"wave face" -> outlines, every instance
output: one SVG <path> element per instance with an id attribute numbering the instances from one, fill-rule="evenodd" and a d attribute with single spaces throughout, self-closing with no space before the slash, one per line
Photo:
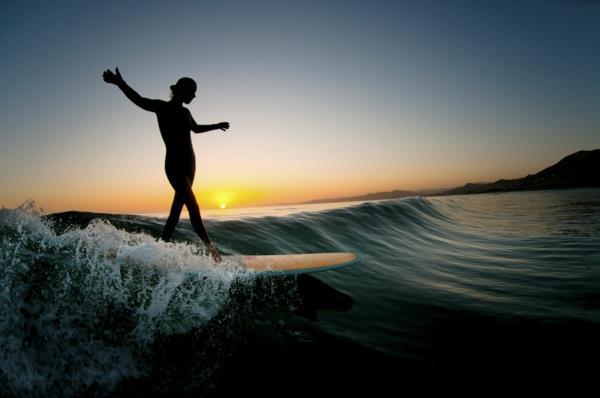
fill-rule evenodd
<path id="1" fill-rule="evenodd" d="M 0 209 L 0 396 L 126 395 L 133 392 L 218 395 L 250 390 L 254 379 L 267 377 L 273 391 L 294 381 L 291 375 L 311 369 L 312 377 L 303 380 L 303 386 L 334 385 L 326 375 L 344 377 L 348 391 L 362 383 L 389 383 L 402 374 L 407 382 L 417 375 L 490 375 L 489 369 L 566 374 L 588 371 L 581 359 L 600 355 L 597 334 L 600 330 L 600 189 L 402 199 L 346 205 L 320 210 L 305 205 L 285 214 L 266 208 L 258 214 L 207 219 L 207 228 L 222 250 L 231 254 L 224 265 L 215 266 L 204 253 L 187 220 L 182 222 L 175 235 L 176 243 L 158 242 L 164 218 L 73 212 L 43 216 L 31 201 L 16 209 Z M 362 264 L 313 276 L 259 278 L 242 270 L 236 254 L 276 254 L 350 250 L 362 254 Z"/>

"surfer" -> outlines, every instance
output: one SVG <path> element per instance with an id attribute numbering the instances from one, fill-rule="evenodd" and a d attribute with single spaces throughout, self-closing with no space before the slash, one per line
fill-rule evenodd
<path id="1" fill-rule="evenodd" d="M 197 125 L 190 112 L 183 104 L 189 104 L 195 97 L 197 86 L 193 79 L 186 77 L 180 78 L 176 84 L 170 86 L 171 92 L 171 101 L 144 98 L 129 86 L 123 79 L 117 67 L 115 73 L 107 69 L 103 74 L 104 81 L 118 86 L 128 99 L 144 110 L 156 113 L 160 132 L 166 148 L 165 170 L 168 180 L 175 192 L 169 215 L 162 233 L 162 240 L 169 241 L 178 222 L 184 203 L 188 210 L 190 219 L 194 230 L 205 244 L 208 252 L 216 262 L 221 262 L 221 256 L 217 249 L 211 243 L 201 218 L 199 206 L 192 190 L 192 186 L 195 174 L 195 157 L 192 144 L 190 131 L 201 133 L 219 129 L 225 132 L 229 127 L 229 123 L 225 122 L 209 125 Z"/>

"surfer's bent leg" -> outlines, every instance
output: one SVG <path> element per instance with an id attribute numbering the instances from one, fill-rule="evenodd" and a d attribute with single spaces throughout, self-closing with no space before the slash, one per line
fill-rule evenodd
<path id="1" fill-rule="evenodd" d="M 170 241 L 172 235 L 176 226 L 178 223 L 183 206 L 184 205 L 183 196 L 176 191 L 172 204 L 169 216 L 163 230 L 161 239 L 166 242 Z"/>
<path id="2" fill-rule="evenodd" d="M 201 218 L 200 210 L 193 192 L 190 185 L 188 185 L 186 190 L 183 192 L 184 196 L 184 202 L 188 211 L 191 223 L 195 231 L 205 244 L 209 245 L 210 241 L 207 233 Z"/>
<path id="3" fill-rule="evenodd" d="M 166 173 L 169 180 L 176 192 L 171 211 L 163 232 L 163 236 L 169 239 L 176 225 L 183 205 L 184 203 L 188 211 L 191 223 L 194 230 L 204 243 L 208 245 L 210 240 L 202 221 L 199 207 L 191 187 L 191 182 L 188 176 L 174 173 Z"/>

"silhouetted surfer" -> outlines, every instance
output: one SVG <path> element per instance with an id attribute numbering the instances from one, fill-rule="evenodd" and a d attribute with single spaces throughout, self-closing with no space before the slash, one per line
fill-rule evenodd
<path id="1" fill-rule="evenodd" d="M 161 134 L 166 147 L 165 169 L 167 177 L 175 192 L 171 210 L 162 234 L 163 241 L 169 241 L 179 220 L 183 205 L 187 207 L 192 225 L 195 231 L 205 244 L 209 252 L 215 261 L 220 261 L 221 257 L 218 251 L 211 243 L 201 218 L 199 207 L 192 189 L 192 185 L 195 174 L 195 157 L 192 144 L 190 131 L 201 133 L 218 129 L 225 131 L 229 128 L 229 123 L 223 122 L 212 125 L 197 125 L 187 107 L 182 107 L 183 103 L 188 104 L 195 98 L 197 86 L 193 79 L 186 77 L 179 79 L 175 85 L 171 85 L 172 99 L 168 101 L 144 98 L 124 82 L 117 67 L 116 74 L 107 69 L 102 75 L 105 82 L 117 85 L 132 102 L 144 110 L 156 113 Z"/>

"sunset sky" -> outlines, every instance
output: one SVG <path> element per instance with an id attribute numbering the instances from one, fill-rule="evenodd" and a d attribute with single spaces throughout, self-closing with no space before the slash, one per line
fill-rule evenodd
<path id="1" fill-rule="evenodd" d="M 136 108 L 116 87 L 102 82 L 102 70 L 118 66 L 125 80 L 144 97 L 169 100 L 169 86 L 185 75 L 198 82 L 197 98 L 188 106 L 198 123 L 231 122 L 231 130 L 192 135 L 198 164 L 194 188 L 202 208 L 233 207 L 294 202 L 398 189 L 411 190 L 458 186 L 465 183 L 518 177 L 535 172 L 578 150 L 600 148 L 600 2 L 559 0 L 531 1 L 397 1 L 72 1 L 3 1 L 0 7 L 0 84 L 0 206 L 15 207 L 31 197 L 48 212 L 71 210 L 134 213 L 168 211 L 173 195 L 163 171 L 164 149 L 154 114 Z"/>

